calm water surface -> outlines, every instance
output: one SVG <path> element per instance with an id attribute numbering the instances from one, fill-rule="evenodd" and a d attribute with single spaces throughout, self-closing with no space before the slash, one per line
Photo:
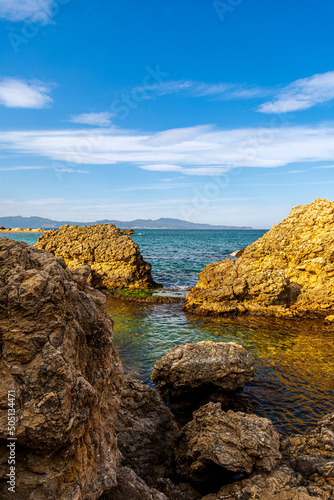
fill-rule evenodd
<path id="1" fill-rule="evenodd" d="M 231 403 L 232 408 L 249 411 L 270 418 L 282 433 L 297 432 L 313 425 L 327 413 L 334 411 L 334 336 L 332 327 L 321 327 L 315 322 L 294 322 L 241 317 L 236 319 L 212 318 L 201 317 L 183 312 L 181 304 L 151 304 L 128 302 L 108 297 L 108 311 L 113 315 L 115 322 L 114 340 L 126 370 L 137 374 L 148 383 L 154 362 L 176 345 L 204 340 L 220 341 L 237 341 L 250 351 L 256 360 L 257 376 Z M 141 230 L 133 239 L 137 242 L 145 259 L 151 263 L 154 279 L 169 288 L 186 289 L 192 286 L 198 281 L 197 275 L 207 263 L 220 260 L 263 235 L 265 231 L 159 231 Z M 22 233 L 5 236 L 33 244 L 40 235 Z"/>

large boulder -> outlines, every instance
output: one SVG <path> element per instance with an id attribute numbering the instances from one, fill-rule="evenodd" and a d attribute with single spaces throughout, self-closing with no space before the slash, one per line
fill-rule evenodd
<path id="1" fill-rule="evenodd" d="M 72 273 L 62 259 L 21 242 L 0 238 L 0 406 L 0 438 L 3 445 L 11 443 L 15 457 L 15 496 L 8 488 L 9 465 L 8 460 L 9 448 L 1 445 L 0 458 L 0 497 L 5 500 L 13 498 L 47 500 L 94 500 L 117 484 L 116 441 L 114 429 L 119 404 L 122 381 L 122 366 L 112 343 L 113 331 L 113 320 L 105 311 L 105 296 L 87 284 L 85 277 L 89 272 L 88 267 Z M 15 428 L 11 437 L 8 427 L 8 409 L 15 409 Z"/>
<path id="2" fill-rule="evenodd" d="M 279 447 L 279 436 L 270 420 L 252 415 L 234 411 L 222 412 L 220 403 L 209 403 L 193 413 L 193 420 L 183 428 L 177 446 L 176 455 L 177 471 L 183 476 L 196 481 L 210 480 L 216 476 L 221 475 L 226 471 L 249 474 L 256 469 L 271 471 L 276 465 L 280 458 Z"/>
<path id="3" fill-rule="evenodd" d="M 261 238 L 246 248 L 237 261 L 226 259 L 217 263 L 209 264 L 199 275 L 200 279 L 196 286 L 187 294 L 185 309 L 192 312 L 217 315 L 226 314 L 249 313 L 289 317 L 320 315 L 326 316 L 334 313 L 334 202 L 318 199 L 309 205 L 294 207 L 287 218 L 274 227 Z"/>
<path id="4" fill-rule="evenodd" d="M 241 388 L 255 376 L 254 361 L 246 349 L 236 343 L 219 343 L 208 341 L 203 341 L 198 343 L 174 347 L 163 357 L 155 363 L 151 377 L 159 389 L 162 394 L 170 394 L 177 395 L 205 386 L 214 386 L 225 390 L 232 391 Z"/>
<path id="5" fill-rule="evenodd" d="M 56 256 L 63 257 L 69 268 L 73 269 L 85 265 L 89 265 L 93 271 L 93 286 L 103 286 L 107 288 L 147 288 L 156 286 L 151 274 L 151 265 L 144 261 L 137 244 L 133 242 L 130 236 L 123 234 L 114 224 L 102 224 L 102 225 L 80 226 L 72 226 L 64 225 L 58 230 L 49 230 L 39 238 L 35 246 L 40 249 L 44 249 Z"/>
<path id="6" fill-rule="evenodd" d="M 138 380 L 126 377 L 123 385 L 120 409 L 117 417 L 116 428 L 118 444 L 119 449 L 123 456 L 122 465 L 131 468 L 137 474 L 151 485 L 155 485 L 157 480 L 166 476 L 171 472 L 171 468 L 174 444 L 179 434 L 179 429 L 170 410 L 165 404 L 158 392 L 154 389 Z"/>

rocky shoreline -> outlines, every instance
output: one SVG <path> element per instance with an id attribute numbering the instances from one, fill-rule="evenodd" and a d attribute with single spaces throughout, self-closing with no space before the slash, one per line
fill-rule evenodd
<path id="1" fill-rule="evenodd" d="M 0 374 L 1 378 L 0 431 L 0 497 L 6 500 L 14 498 L 8 488 L 8 394 L 15 394 L 15 441 L 10 441 L 16 450 L 15 487 L 20 499 L 69 500 L 332 500 L 334 496 L 334 413 L 324 416 L 317 426 L 302 434 L 281 437 L 270 420 L 247 411 L 234 411 L 228 400 L 251 382 L 255 375 L 254 360 L 245 348 L 234 342 L 199 342 L 176 346 L 154 364 L 151 377 L 157 388 L 147 385 L 129 374 L 124 377 L 121 363 L 113 342 L 113 319 L 106 311 L 107 296 L 95 288 L 100 286 L 138 291 L 156 286 L 151 275 L 151 266 L 144 261 L 136 244 L 116 227 L 108 224 L 88 227 L 68 226 L 46 232 L 34 246 L 0 237 Z M 294 209 L 288 218 L 242 252 L 237 261 L 228 260 L 209 265 L 200 275 L 200 283 L 187 294 L 186 310 L 198 313 L 249 313 L 295 318 L 307 317 L 310 313 L 326 315 L 328 324 L 332 307 L 332 256 L 334 249 L 334 204 L 320 199 L 312 204 Z M 172 403 L 178 399 L 187 402 L 195 399 L 198 405 L 186 420 L 177 417 Z M 293 246 L 300 248 L 299 255 L 289 253 Z M 200 394 L 205 394 L 207 402 L 201 402 Z M 219 398 L 226 400 L 223 407 Z"/>
<path id="2" fill-rule="evenodd" d="M 19 233 L 24 233 L 28 232 L 37 233 L 44 233 L 46 230 L 39 228 L 35 229 L 29 228 L 6 228 L 2 226 L 0 226 L 0 233 L 14 233 L 12 232 Z"/>

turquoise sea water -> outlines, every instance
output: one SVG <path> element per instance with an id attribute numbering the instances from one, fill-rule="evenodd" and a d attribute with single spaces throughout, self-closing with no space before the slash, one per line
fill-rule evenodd
<path id="1" fill-rule="evenodd" d="M 139 246 L 144 259 L 151 263 L 153 277 L 158 283 L 162 283 L 165 287 L 186 289 L 195 285 L 198 280 L 197 274 L 209 263 L 220 261 L 234 251 L 239 250 L 261 237 L 267 231 L 263 230 L 189 230 L 185 231 L 179 230 L 139 230 L 132 238 Z"/>
<path id="2" fill-rule="evenodd" d="M 334 336 L 332 327 L 324 327 L 315 321 L 294 322 L 246 317 L 232 318 L 210 318 L 189 314 L 182 311 L 182 304 L 151 304 L 130 302 L 108 297 L 107 306 L 115 321 L 114 341 L 119 351 L 125 370 L 135 373 L 148 383 L 152 383 L 149 378 L 154 362 L 169 351 L 174 345 L 205 340 L 220 341 L 237 341 L 250 351 L 255 358 L 257 373 L 255 380 L 246 386 L 241 393 L 231 398 L 221 400 L 224 407 L 251 412 L 270 418 L 281 433 L 297 432 L 313 425 L 327 413 L 334 411 Z M 168 288 L 187 289 L 198 281 L 197 275 L 207 263 L 220 260 L 236 250 L 251 243 L 263 235 L 265 231 L 175 231 L 141 230 L 133 238 L 138 244 L 145 259 L 152 263 L 153 278 Z M 180 418 L 187 418 L 198 402 L 189 405 L 172 402 L 172 406 Z M 23 233 L 10 235 L 13 239 L 25 241 L 33 245 L 40 235 Z"/>

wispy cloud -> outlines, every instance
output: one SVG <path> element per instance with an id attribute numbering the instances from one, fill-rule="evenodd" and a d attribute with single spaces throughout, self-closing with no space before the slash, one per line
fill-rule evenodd
<path id="1" fill-rule="evenodd" d="M 334 164 L 333 165 L 329 165 L 317 166 L 311 168 L 315 169 L 334 169 Z"/>
<path id="2" fill-rule="evenodd" d="M 98 126 L 103 127 L 111 125 L 111 119 L 114 114 L 107 112 L 101 112 L 99 113 L 85 113 L 77 115 L 71 117 L 69 121 L 73 123 L 84 124 L 94 126 Z"/>
<path id="3" fill-rule="evenodd" d="M 50 90 L 47 86 L 38 82 L 27 82 L 22 80 L 11 78 L 6 78 L 1 80 L 0 81 L 0 105 L 10 108 L 23 108 L 38 109 L 43 108 L 50 104 L 52 101 L 51 97 L 49 96 Z"/>
<path id="4" fill-rule="evenodd" d="M 326 102 L 334 99 L 334 71 L 330 71 L 322 74 L 316 74 L 308 78 L 300 79 L 290 84 L 279 92 L 278 96 L 274 100 L 266 102 L 257 108 L 257 111 L 264 113 L 283 113 L 308 109 L 320 103 Z"/>
<path id="5" fill-rule="evenodd" d="M 227 83 L 210 83 L 187 80 L 177 80 L 173 81 L 163 81 L 157 85 L 152 86 L 139 89 L 145 91 L 147 99 L 165 95 L 174 94 L 178 95 L 181 97 L 208 97 L 214 100 L 224 100 L 251 99 L 257 97 L 264 97 L 268 95 L 268 90 L 250 85 Z"/>
<path id="6" fill-rule="evenodd" d="M 115 165 L 134 165 L 141 169 L 159 172 L 175 172 L 188 175 L 216 175 L 234 167 L 276 167 L 304 162 L 334 162 L 334 126 L 296 126 L 272 128 L 247 128 L 223 130 L 207 125 L 169 130 L 156 133 L 146 133 L 116 129 L 82 130 L 56 130 L 14 131 L 0 132 L 0 146 L 5 150 L 46 157 L 50 159 L 65 162 L 64 169 L 68 164 Z M 262 137 L 268 138 L 265 143 L 261 142 Z"/>
<path id="7" fill-rule="evenodd" d="M 52 9 L 55 3 L 55 0 L 0 0 L 0 19 L 4 19 L 15 22 L 19 21 L 38 22 L 44 24 L 48 24 L 52 18 Z"/>

